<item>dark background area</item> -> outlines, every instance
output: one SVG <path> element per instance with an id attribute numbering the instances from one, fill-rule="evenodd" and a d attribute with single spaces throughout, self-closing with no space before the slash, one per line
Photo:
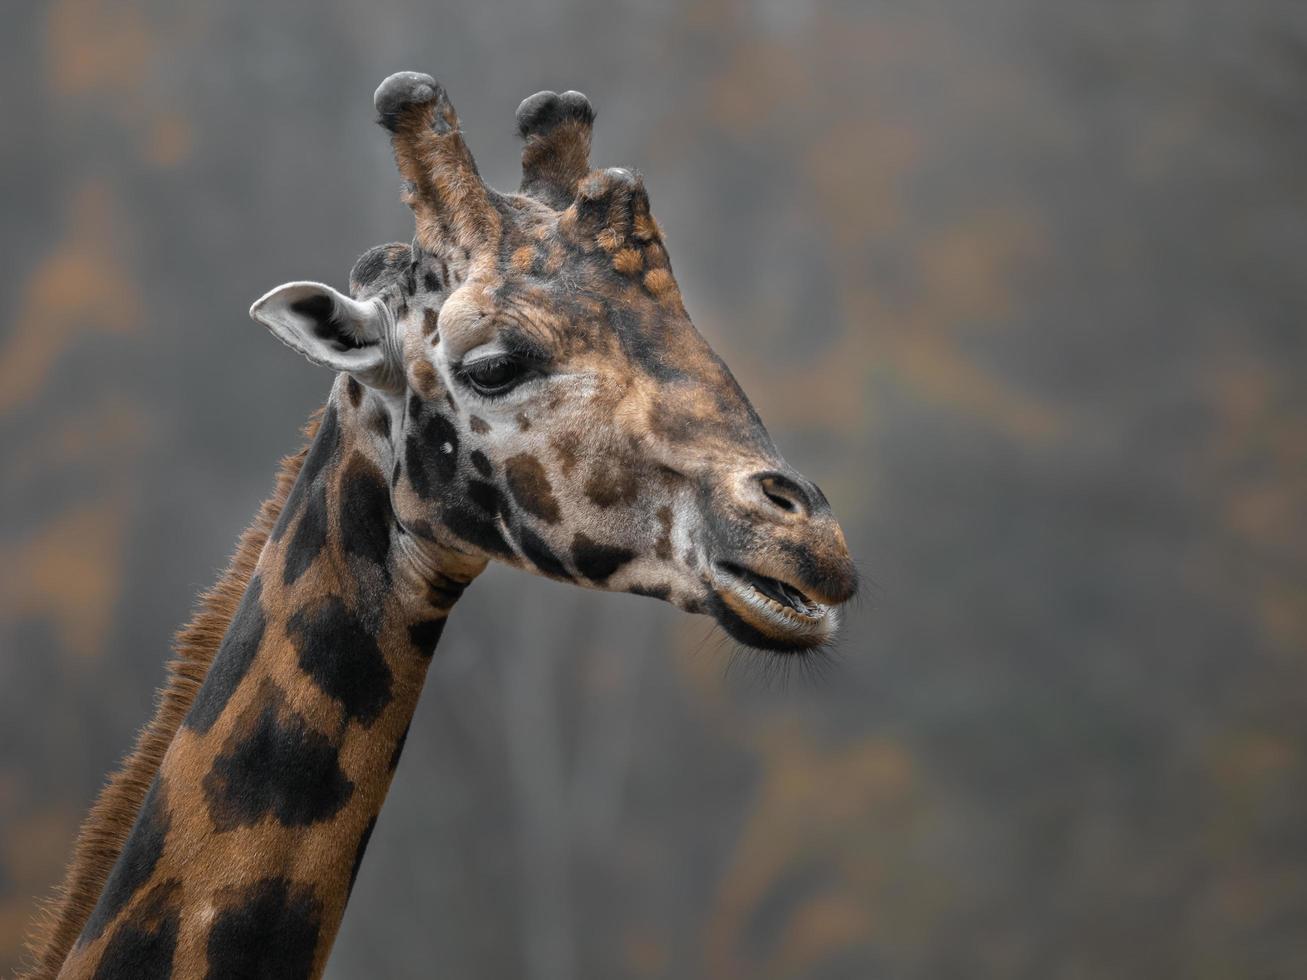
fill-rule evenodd
<path id="1" fill-rule="evenodd" d="M 370 93 L 392 70 L 426 70 L 446 83 L 488 182 L 517 186 L 513 108 L 540 88 L 585 90 L 598 109 L 593 163 L 642 169 L 692 317 L 740 378 L 788 459 L 825 489 L 873 586 L 848 623 L 831 670 L 778 685 L 732 657 L 708 623 L 642 598 L 593 594 L 492 567 L 454 612 L 338 940 L 328 977 L 943 978 L 1307 977 L 1307 7 L 1301 3 L 780 0 L 294 3 L 10 2 L 0 57 L 0 243 L 0 971 L 14 964 L 31 906 L 58 878 L 85 807 L 150 710 L 172 633 L 219 570 L 330 381 L 246 319 L 249 302 L 288 279 L 322 279 L 343 288 L 352 260 L 369 246 L 413 234 Z"/>

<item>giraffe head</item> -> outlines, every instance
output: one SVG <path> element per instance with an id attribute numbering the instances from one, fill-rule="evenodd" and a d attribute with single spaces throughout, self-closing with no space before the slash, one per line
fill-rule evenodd
<path id="1" fill-rule="evenodd" d="M 471 559 L 493 559 L 591 587 L 649 595 L 715 618 L 733 638 L 747 645 L 781 651 L 809 650 L 831 639 L 838 625 L 836 608 L 855 594 L 857 579 L 842 533 L 821 490 L 785 463 L 736 380 L 689 321 L 640 177 L 626 169 L 590 170 L 588 160 L 593 109 L 582 94 L 541 92 L 521 103 L 516 118 L 525 144 L 519 193 L 497 193 L 482 183 L 446 93 L 430 76 L 408 72 L 386 78 L 374 96 L 381 123 L 389 132 L 417 230 L 412 245 L 383 245 L 364 253 L 351 272 L 349 297 L 318 283 L 292 282 L 265 295 L 250 311 L 280 339 L 316 363 L 348 375 L 339 390 L 357 409 L 391 472 L 390 505 L 405 539 L 457 551 Z"/>

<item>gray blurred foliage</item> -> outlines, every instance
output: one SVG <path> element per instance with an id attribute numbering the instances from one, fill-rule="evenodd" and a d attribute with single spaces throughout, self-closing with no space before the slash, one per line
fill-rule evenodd
<path id="1" fill-rule="evenodd" d="M 268 287 L 299 277 L 343 283 L 361 250 L 413 232 L 369 97 L 380 78 L 403 67 L 431 71 L 448 86 L 487 180 L 516 186 L 515 104 L 539 88 L 586 90 L 598 108 L 594 161 L 643 169 L 692 316 L 735 370 L 789 459 L 826 489 L 872 584 L 826 674 L 774 684 L 731 656 L 707 623 L 641 598 L 592 594 L 493 568 L 456 608 L 338 941 L 328 976 L 840 978 L 1307 976 L 1307 120 L 1307 6 L 1293 0 L 1107 2 L 791 0 L 292 3 L 22 0 L 5 6 L 0 298 L 0 969 L 13 963 L 32 900 L 57 878 L 82 812 L 150 709 L 171 634 L 228 554 L 329 380 L 264 335 L 243 312 Z"/>

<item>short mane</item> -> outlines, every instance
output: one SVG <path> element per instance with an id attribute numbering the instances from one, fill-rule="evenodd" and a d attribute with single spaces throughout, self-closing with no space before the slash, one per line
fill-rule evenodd
<path id="1" fill-rule="evenodd" d="M 319 409 L 305 426 L 306 446 L 282 460 L 273 495 L 263 502 L 252 524 L 241 535 L 234 555 L 219 581 L 199 598 L 197 611 L 189 623 L 178 632 L 174 642 L 175 657 L 169 664 L 167 682 L 157 695 L 155 715 L 137 736 L 135 746 L 102 790 L 81 827 L 71 861 L 63 881 L 42 906 L 29 930 L 27 949 L 30 964 L 15 980 L 54 980 L 91 913 L 130 832 L 149 787 L 178 728 L 192 704 L 245 591 L 269 535 L 282 510 L 318 428 L 322 414 Z"/>

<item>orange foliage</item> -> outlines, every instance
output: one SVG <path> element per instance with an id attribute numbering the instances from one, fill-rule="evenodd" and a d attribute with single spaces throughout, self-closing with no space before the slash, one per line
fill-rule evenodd
<path id="1" fill-rule="evenodd" d="M 0 621 L 29 617 L 46 618 L 58 632 L 63 647 L 83 657 L 99 656 L 109 639 L 109 629 L 121 586 L 121 567 L 127 508 L 123 501 L 105 498 L 63 514 L 26 540 L 0 553 Z"/>
<path id="2" fill-rule="evenodd" d="M 141 305 L 137 290 L 122 261 L 111 194 L 103 184 L 92 180 L 73 194 L 69 234 L 33 272 L 7 338 L 0 350 L 0 413 L 7 413 L 37 393 L 59 356 L 81 335 L 97 333 L 125 335 L 139 328 Z"/>

